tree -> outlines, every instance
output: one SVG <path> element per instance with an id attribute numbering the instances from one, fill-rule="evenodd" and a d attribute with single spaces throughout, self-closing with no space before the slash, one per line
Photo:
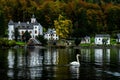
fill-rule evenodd
<path id="1" fill-rule="evenodd" d="M 37 39 L 43 44 L 41 45 L 46 45 L 47 43 L 47 39 L 44 39 L 44 36 L 40 35 L 36 36 L 36 40 Z"/>
<path id="2" fill-rule="evenodd" d="M 14 37 L 15 35 L 15 41 L 17 41 L 19 36 L 20 36 L 18 29 L 19 28 L 15 28 Z"/>
<path id="3" fill-rule="evenodd" d="M 72 36 L 78 38 L 79 37 L 83 37 L 89 34 L 88 20 L 87 18 L 86 9 L 83 8 L 82 7 L 78 13 L 77 12 L 78 16 L 78 17 L 75 23 L 74 24 L 74 29 L 73 27 L 74 31 Z"/>
<path id="4" fill-rule="evenodd" d="M 74 42 L 77 47 L 81 42 L 81 39 L 76 38 Z"/>
<path id="5" fill-rule="evenodd" d="M 106 9 L 106 15 L 107 13 L 106 18 L 108 30 L 109 32 L 114 31 L 116 31 L 120 29 L 120 23 L 119 25 L 120 21 L 120 7 L 116 6 L 112 6 L 112 4 L 110 7 Z"/>
<path id="6" fill-rule="evenodd" d="M 68 38 L 68 35 L 69 37 L 72 31 L 72 28 L 73 24 L 72 26 L 72 21 L 68 19 L 67 19 L 61 15 L 59 15 L 58 20 L 54 20 L 54 25 L 56 30 L 57 36 L 58 34 L 60 38 Z"/>
<path id="7" fill-rule="evenodd" d="M 0 23 L 0 37 L 3 37 L 5 34 L 5 30 L 4 23 L 5 23 L 4 19 L 4 15 L 2 10 L 0 8 L 0 20 L 1 18 Z"/>
<path id="8" fill-rule="evenodd" d="M 26 30 L 24 34 L 23 33 L 22 38 L 24 42 L 28 42 L 28 41 L 31 37 L 30 33 Z"/>

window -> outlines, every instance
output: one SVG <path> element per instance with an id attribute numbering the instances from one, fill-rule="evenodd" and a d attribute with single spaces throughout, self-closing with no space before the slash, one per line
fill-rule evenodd
<path id="1" fill-rule="evenodd" d="M 35 30 L 35 34 L 37 34 L 37 30 Z"/>
<path id="2" fill-rule="evenodd" d="M 32 31 L 29 32 L 32 33 Z"/>
<path id="3" fill-rule="evenodd" d="M 24 34 L 24 31 L 22 31 L 22 34 Z"/>
<path id="4" fill-rule="evenodd" d="M 37 29 L 37 27 L 34 28 Z"/>
<path id="5" fill-rule="evenodd" d="M 26 27 L 29 28 L 29 26 Z"/>
<path id="6" fill-rule="evenodd" d="M 17 27 L 20 28 L 20 26 Z"/>
<path id="7" fill-rule="evenodd" d="M 10 32 L 13 33 L 13 31 Z"/>

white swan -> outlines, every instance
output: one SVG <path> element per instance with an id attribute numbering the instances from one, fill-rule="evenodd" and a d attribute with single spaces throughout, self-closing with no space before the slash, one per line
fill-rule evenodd
<path id="1" fill-rule="evenodd" d="M 74 61 L 69 64 L 72 66 L 79 67 L 80 65 L 79 58 L 80 54 L 77 54 L 76 57 L 77 61 Z"/>

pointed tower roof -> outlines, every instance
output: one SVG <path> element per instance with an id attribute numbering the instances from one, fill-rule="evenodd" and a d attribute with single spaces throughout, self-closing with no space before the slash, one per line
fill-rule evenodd
<path id="1" fill-rule="evenodd" d="M 32 18 L 35 18 L 35 15 L 33 13 Z"/>
<path id="2" fill-rule="evenodd" d="M 9 25 L 13 25 L 14 23 L 11 19 L 8 24 Z"/>
<path id="3" fill-rule="evenodd" d="M 34 14 L 33 14 L 31 19 L 31 23 L 36 24 L 38 23 L 36 19 Z"/>

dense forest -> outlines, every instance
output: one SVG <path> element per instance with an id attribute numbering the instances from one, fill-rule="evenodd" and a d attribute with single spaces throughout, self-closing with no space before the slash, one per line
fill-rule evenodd
<path id="1" fill-rule="evenodd" d="M 57 31 L 61 37 L 61 38 L 76 37 L 82 37 L 87 35 L 92 36 L 93 36 L 98 33 L 107 33 L 113 35 L 120 32 L 120 0 L 0 0 L 0 37 L 6 37 L 7 35 L 7 29 L 9 20 L 11 19 L 16 22 L 17 21 L 30 21 L 31 16 L 34 14 L 37 19 L 37 20 L 44 28 L 44 30 L 47 30 L 49 28 L 56 28 L 57 30 Z M 66 34 L 68 35 L 65 35 Z"/>

